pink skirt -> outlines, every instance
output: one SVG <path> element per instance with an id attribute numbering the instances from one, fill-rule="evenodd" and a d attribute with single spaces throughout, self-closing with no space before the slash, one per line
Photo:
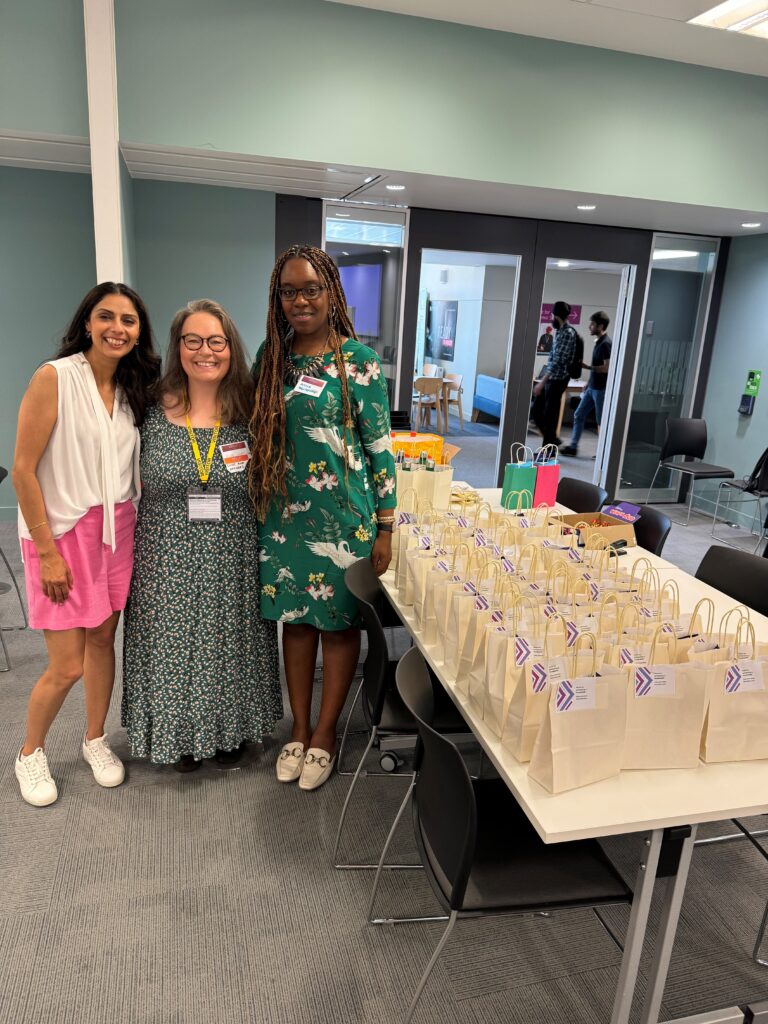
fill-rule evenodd
<path id="1" fill-rule="evenodd" d="M 100 625 L 116 611 L 123 610 L 127 602 L 133 565 L 133 549 L 136 515 L 133 503 L 129 501 L 115 505 L 115 552 L 102 542 L 103 506 L 92 507 L 71 530 L 56 539 L 56 546 L 69 567 L 73 578 L 73 585 L 66 600 L 58 605 L 43 594 L 40 578 L 40 560 L 32 540 L 21 540 L 30 626 L 35 629 L 52 630 L 66 630 L 76 628 L 94 628 Z"/>

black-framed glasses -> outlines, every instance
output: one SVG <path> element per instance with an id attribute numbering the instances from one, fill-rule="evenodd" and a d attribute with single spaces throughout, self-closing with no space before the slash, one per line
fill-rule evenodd
<path id="1" fill-rule="evenodd" d="M 187 349 L 191 351 L 197 351 L 201 349 L 204 343 L 207 343 L 209 350 L 215 353 L 219 353 L 225 350 L 229 344 L 228 338 L 220 335 L 216 335 L 205 338 L 195 334 L 188 334 L 181 336 L 181 340 Z"/>
<path id="2" fill-rule="evenodd" d="M 315 300 L 325 290 L 325 286 L 320 284 L 311 284 L 304 287 L 298 288 L 290 286 L 285 286 L 278 288 L 278 293 L 281 299 L 289 302 L 295 300 L 298 294 L 302 294 L 307 300 Z"/>

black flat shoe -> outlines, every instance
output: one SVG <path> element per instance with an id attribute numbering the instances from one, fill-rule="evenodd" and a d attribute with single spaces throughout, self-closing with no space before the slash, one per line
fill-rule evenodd
<path id="1" fill-rule="evenodd" d="M 173 766 L 176 771 L 180 773 L 188 773 L 197 770 L 201 767 L 201 762 L 197 760 L 191 755 L 183 755 Z"/>
<path id="2" fill-rule="evenodd" d="M 230 751 L 217 750 L 214 758 L 217 763 L 223 765 L 230 765 L 238 763 L 242 758 L 242 751 L 241 746 L 239 746 Z"/>

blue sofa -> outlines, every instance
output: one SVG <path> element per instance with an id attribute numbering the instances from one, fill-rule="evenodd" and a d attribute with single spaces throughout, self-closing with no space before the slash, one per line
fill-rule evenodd
<path id="1" fill-rule="evenodd" d="M 473 399 L 473 420 L 477 419 L 477 413 L 481 412 L 500 421 L 502 408 L 504 385 L 505 380 L 481 374 L 476 377 L 475 392 Z"/>

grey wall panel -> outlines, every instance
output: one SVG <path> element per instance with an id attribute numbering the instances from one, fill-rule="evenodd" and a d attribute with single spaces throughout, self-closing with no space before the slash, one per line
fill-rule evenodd
<path id="1" fill-rule="evenodd" d="M 304 243 L 320 248 L 322 239 L 322 200 L 298 196 L 277 194 L 276 199 L 275 226 L 275 253 L 276 257 L 292 245 Z"/>

